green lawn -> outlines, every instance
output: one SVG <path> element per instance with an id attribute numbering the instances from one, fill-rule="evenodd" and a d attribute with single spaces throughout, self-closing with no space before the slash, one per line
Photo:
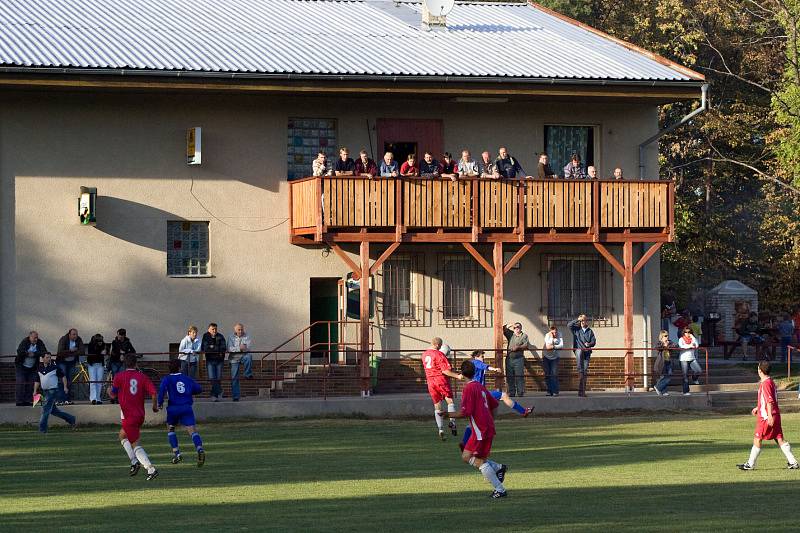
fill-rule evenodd
<path id="1" fill-rule="evenodd" d="M 786 471 L 784 457 L 773 443 L 766 445 L 756 472 L 739 472 L 734 466 L 748 457 L 753 427 L 753 417 L 710 415 L 657 415 L 602 418 L 507 418 L 499 421 L 493 458 L 510 466 L 506 482 L 510 497 L 496 501 L 489 499 L 490 487 L 475 470 L 461 463 L 454 438 L 440 443 L 429 421 L 314 420 L 205 424 L 200 428 L 207 445 L 208 462 L 199 470 L 191 460 L 173 467 L 163 429 L 147 429 L 142 441 L 162 473 L 158 479 L 146 483 L 143 471 L 134 479 L 127 476 L 127 460 L 112 427 L 86 427 L 75 433 L 56 427 L 46 437 L 29 428 L 0 427 L 0 531 L 22 530 L 125 531 L 291 530 L 304 531 L 503 531 L 695 531 L 786 530 L 800 525 L 800 515 L 796 512 L 800 471 Z M 800 414 L 786 414 L 783 423 L 788 439 L 797 438 L 800 453 Z M 180 435 L 187 460 L 193 456 L 188 436 Z"/>

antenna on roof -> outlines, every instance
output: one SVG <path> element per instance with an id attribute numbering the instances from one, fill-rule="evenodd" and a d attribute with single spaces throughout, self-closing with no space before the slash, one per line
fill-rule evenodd
<path id="1" fill-rule="evenodd" d="M 453 8 L 456 0 L 423 0 L 422 9 L 422 25 L 424 30 L 442 30 L 446 29 L 446 17 Z"/>

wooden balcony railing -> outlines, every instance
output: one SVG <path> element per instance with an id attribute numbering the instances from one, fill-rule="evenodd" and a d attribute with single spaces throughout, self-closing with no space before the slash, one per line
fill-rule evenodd
<path id="1" fill-rule="evenodd" d="M 672 181 L 594 180 L 500 180 L 464 179 L 455 182 L 442 179 L 371 179 L 350 176 L 311 178 L 293 181 L 289 185 L 291 242 L 302 244 L 325 241 L 432 242 L 478 242 L 482 241 L 531 242 L 670 241 L 673 233 L 674 185 Z"/>

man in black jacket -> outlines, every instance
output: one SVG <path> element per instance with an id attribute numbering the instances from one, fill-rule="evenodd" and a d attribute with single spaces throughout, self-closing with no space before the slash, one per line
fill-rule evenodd
<path id="1" fill-rule="evenodd" d="M 222 398 L 221 378 L 227 345 L 224 336 L 218 332 L 218 328 L 216 323 L 210 323 L 207 332 L 203 335 L 201 343 L 201 350 L 205 355 L 208 377 L 212 384 L 210 396 L 217 402 Z"/>
<path id="2" fill-rule="evenodd" d="M 580 314 L 578 318 L 568 323 L 568 327 L 573 335 L 573 346 L 576 358 L 576 365 L 580 378 L 578 395 L 582 397 L 586 396 L 585 390 L 586 386 L 590 357 L 592 352 L 591 348 L 595 347 L 596 343 L 596 339 L 592 330 L 588 324 L 588 320 L 585 314 Z"/>
<path id="3" fill-rule="evenodd" d="M 85 347 L 81 338 L 78 334 L 77 329 L 71 328 L 66 335 L 62 336 L 59 340 L 57 348 L 57 358 L 56 362 L 59 368 L 64 375 L 67 383 L 71 383 L 75 367 L 79 362 L 80 357 L 85 355 Z M 61 400 L 55 405 L 72 405 L 72 389 L 65 390 L 60 384 Z"/>
<path id="4" fill-rule="evenodd" d="M 111 348 L 107 362 L 107 369 L 111 372 L 112 377 L 125 370 L 124 356 L 129 353 L 136 353 L 135 349 L 127 335 L 126 328 L 121 328 L 117 330 L 117 334 L 111 344 Z M 118 403 L 118 399 L 111 399 L 111 403 Z"/>
<path id="5" fill-rule="evenodd" d="M 33 384 L 36 380 L 38 364 L 41 357 L 48 352 L 44 342 L 39 338 L 37 331 L 30 331 L 28 336 L 23 339 L 18 346 L 15 361 L 16 395 L 16 406 L 32 406 Z"/>

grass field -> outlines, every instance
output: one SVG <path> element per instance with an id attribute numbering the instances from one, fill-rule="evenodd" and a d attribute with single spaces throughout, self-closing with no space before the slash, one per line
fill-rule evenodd
<path id="1" fill-rule="evenodd" d="M 455 439 L 439 442 L 429 421 L 306 420 L 206 424 L 200 428 L 207 445 L 208 463 L 200 469 L 193 464 L 191 444 L 185 433 L 179 436 L 188 462 L 173 466 L 163 429 L 146 429 L 142 441 L 162 473 L 158 479 L 146 483 L 143 473 L 129 479 L 127 460 L 112 427 L 84 427 L 75 433 L 56 427 L 46 437 L 29 428 L 0 428 L 0 531 L 96 531 L 208 531 L 212 530 L 349 531 L 605 531 L 727 531 L 796 529 L 800 522 L 797 506 L 800 471 L 786 471 L 784 458 L 774 443 L 767 444 L 756 471 L 740 473 L 734 465 L 747 459 L 753 427 L 753 417 L 712 415 L 634 415 L 609 418 L 574 418 L 500 419 L 493 458 L 510 466 L 506 482 L 510 497 L 496 501 L 489 499 L 490 487 L 476 471 L 461 463 Z M 800 414 L 786 414 L 782 423 L 789 440 L 796 436 L 800 453 Z"/>

